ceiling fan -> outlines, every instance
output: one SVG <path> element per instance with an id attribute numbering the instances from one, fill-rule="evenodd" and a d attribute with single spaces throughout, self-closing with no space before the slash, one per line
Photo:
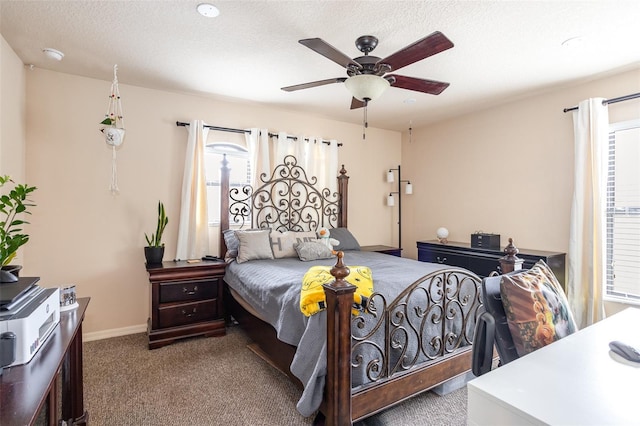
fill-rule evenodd
<path id="1" fill-rule="evenodd" d="M 437 95 L 449 86 L 449 83 L 394 74 L 387 74 L 453 47 L 453 43 L 440 32 L 436 31 L 429 35 L 382 59 L 368 54 L 378 46 L 378 38 L 368 35 L 357 38 L 355 45 L 365 56 L 350 58 L 320 38 L 314 38 L 299 40 L 300 43 L 340 65 L 346 68 L 348 77 L 340 77 L 283 87 L 282 90 L 290 92 L 335 83 L 344 83 L 353 96 L 351 109 L 363 107 L 370 101 L 378 97 L 390 86 L 410 90 Z"/>

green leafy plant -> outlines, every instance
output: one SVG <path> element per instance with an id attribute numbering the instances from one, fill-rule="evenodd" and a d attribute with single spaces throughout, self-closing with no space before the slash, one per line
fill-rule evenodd
<path id="1" fill-rule="evenodd" d="M 17 217 L 20 214 L 31 214 L 28 209 L 36 205 L 28 198 L 30 194 L 38 188 L 24 184 L 16 184 L 8 175 L 0 176 L 0 187 L 4 187 L 8 183 L 14 184 L 14 187 L 7 193 L 0 194 L 0 216 L 2 220 L 0 223 L 0 266 L 6 266 L 13 260 L 19 248 L 28 242 L 29 235 L 22 233 L 22 225 L 29 223 Z"/>
<path id="2" fill-rule="evenodd" d="M 168 218 L 165 212 L 165 208 L 162 202 L 158 201 L 158 209 L 157 226 L 155 234 L 153 233 L 149 237 L 145 232 L 145 237 L 149 247 L 160 247 L 165 245 L 161 242 L 163 233 L 168 223 Z"/>

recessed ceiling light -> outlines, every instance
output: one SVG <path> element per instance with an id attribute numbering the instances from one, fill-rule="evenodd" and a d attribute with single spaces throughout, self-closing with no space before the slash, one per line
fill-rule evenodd
<path id="1" fill-rule="evenodd" d="M 51 48 L 43 48 L 42 51 L 48 58 L 55 60 L 60 61 L 63 59 L 64 55 L 61 51 Z"/>
<path id="2" fill-rule="evenodd" d="M 206 17 L 216 17 L 218 16 L 220 12 L 218 8 L 211 4 L 207 3 L 202 3 L 197 6 L 197 11 L 202 15 Z"/>
<path id="3" fill-rule="evenodd" d="M 566 40 L 561 43 L 562 46 L 567 48 L 572 47 L 576 47 L 580 45 L 581 45 L 584 40 L 582 36 L 576 36 L 578 37 L 573 37 Z"/>

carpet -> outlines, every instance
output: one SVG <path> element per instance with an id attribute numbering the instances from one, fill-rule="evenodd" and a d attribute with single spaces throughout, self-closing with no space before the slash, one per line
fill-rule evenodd
<path id="1" fill-rule="evenodd" d="M 172 425 L 311 425 L 314 419 L 302 417 L 294 408 L 301 392 L 288 378 L 270 366 L 247 348 L 248 339 L 239 327 L 228 327 L 226 336 L 221 337 L 185 339 L 171 345 L 152 350 L 147 350 L 147 336 L 143 333 L 84 343 L 84 395 L 91 425 L 139 425 L 143 426 Z M 466 386 L 445 396 L 427 392 L 360 422 L 359 426 L 404 425 L 466 425 Z"/>

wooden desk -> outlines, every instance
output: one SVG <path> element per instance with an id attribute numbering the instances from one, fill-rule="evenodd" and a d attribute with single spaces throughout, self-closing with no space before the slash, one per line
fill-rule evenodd
<path id="1" fill-rule="evenodd" d="M 31 425 L 36 421 L 38 414 L 45 406 L 45 401 L 48 401 L 48 425 L 58 425 L 56 385 L 59 371 L 61 372 L 62 388 L 62 419 L 74 419 L 76 424 L 86 424 L 88 415 L 83 409 L 82 323 L 90 298 L 79 298 L 79 308 L 60 313 L 60 321 L 44 345 L 27 364 L 5 368 L 0 379 L 0 425 Z"/>
<path id="2" fill-rule="evenodd" d="M 640 348 L 640 309 L 629 308 L 621 312 L 494 370 L 467 383 L 468 395 L 468 425 L 604 425 L 617 425 L 638 424 L 640 416 L 637 404 L 638 385 L 640 381 L 640 365 L 627 361 L 610 351 L 608 345 L 611 340 L 619 340 Z"/>

